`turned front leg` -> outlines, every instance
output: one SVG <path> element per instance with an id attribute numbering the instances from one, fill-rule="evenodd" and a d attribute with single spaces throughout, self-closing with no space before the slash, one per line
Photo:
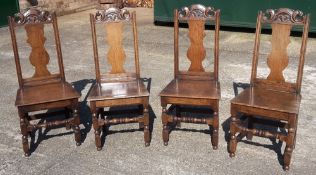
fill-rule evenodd
<path id="1" fill-rule="evenodd" d="M 296 124 L 297 120 L 296 120 L 295 116 L 290 116 L 289 122 L 288 125 L 289 125 L 288 130 L 288 134 L 286 142 L 286 145 L 284 153 L 284 170 L 287 171 L 289 170 L 289 168 L 291 160 L 292 154 L 294 147 L 295 138 L 296 130 Z"/>
<path id="2" fill-rule="evenodd" d="M 79 107 L 78 99 L 74 99 L 76 100 L 73 100 L 71 108 L 72 110 L 72 116 L 74 119 L 73 123 L 72 124 L 73 130 L 74 130 L 76 145 L 79 146 L 81 145 L 81 134 L 79 125 L 80 125 Z M 69 114 L 69 110 L 67 108 L 65 112 Z M 67 124 L 66 125 L 67 127 Z"/>
<path id="3" fill-rule="evenodd" d="M 237 122 L 237 112 L 235 110 L 231 109 L 231 117 L 230 130 L 230 134 L 229 149 L 229 153 L 230 157 L 234 157 L 235 155 L 237 145 L 237 141 L 236 134 L 237 130 L 236 126 Z"/>
<path id="4" fill-rule="evenodd" d="M 23 112 L 19 109 L 18 110 L 20 121 L 20 125 L 22 137 L 22 143 L 24 154 L 27 158 L 30 155 L 29 150 L 28 138 L 27 123 L 28 125 L 27 121 L 26 116 L 27 118 L 27 114 Z"/>
<path id="5" fill-rule="evenodd" d="M 146 147 L 150 145 L 150 140 L 151 140 L 150 136 L 149 123 L 149 115 L 148 104 L 145 104 L 143 107 L 144 124 L 144 135 L 145 145 Z"/>
<path id="6" fill-rule="evenodd" d="M 216 150 L 218 149 L 218 143 L 219 135 L 218 137 L 219 133 L 218 134 L 219 126 L 219 120 L 218 111 L 215 111 L 213 115 L 213 129 L 211 137 L 212 145 L 213 149 Z"/>
<path id="7" fill-rule="evenodd" d="M 75 137 L 76 145 L 79 146 L 81 145 L 81 134 L 79 124 L 80 126 L 80 118 L 79 114 L 78 109 L 74 109 L 73 111 L 74 123 L 74 127 Z"/>
<path id="8" fill-rule="evenodd" d="M 166 146 L 168 145 L 169 137 L 169 132 L 168 121 L 168 117 L 166 113 L 167 112 L 166 107 L 168 105 L 162 105 L 162 119 L 163 129 L 162 133 L 164 145 Z"/>
<path id="9" fill-rule="evenodd" d="M 92 115 L 92 119 L 94 131 L 95 137 L 95 144 L 97 148 L 98 152 L 99 151 L 102 149 L 101 144 L 101 127 L 99 126 L 98 119 L 98 115 L 96 107 L 94 102 L 91 102 L 90 105 Z"/>

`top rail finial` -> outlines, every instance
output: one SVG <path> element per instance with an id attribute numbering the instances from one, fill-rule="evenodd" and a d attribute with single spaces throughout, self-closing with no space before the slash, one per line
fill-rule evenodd
<path id="1" fill-rule="evenodd" d="M 34 24 L 39 23 L 52 22 L 53 18 L 52 19 L 52 14 L 48 11 L 35 8 L 31 7 L 24 12 L 20 12 L 15 14 L 14 17 L 14 22 L 17 24 L 23 25 L 24 24 Z"/>
<path id="2" fill-rule="evenodd" d="M 111 8 L 107 8 L 109 9 L 102 10 L 98 10 L 95 15 L 95 21 L 98 22 L 112 22 L 125 21 L 129 21 L 131 19 L 131 15 L 129 11 L 125 9 Z"/>
<path id="3" fill-rule="evenodd" d="M 199 19 L 203 20 L 208 19 L 215 19 L 216 11 L 213 7 L 206 7 L 200 4 L 194 4 L 193 6 L 192 4 L 190 8 L 186 7 L 181 8 L 178 13 L 179 13 L 179 19 L 185 20 L 190 19 Z"/>
<path id="4" fill-rule="evenodd" d="M 279 9 L 269 9 L 264 13 L 263 14 L 263 21 L 266 22 L 275 22 L 291 24 L 303 24 L 304 22 L 304 15 L 302 11 L 285 8 L 281 8 Z"/>

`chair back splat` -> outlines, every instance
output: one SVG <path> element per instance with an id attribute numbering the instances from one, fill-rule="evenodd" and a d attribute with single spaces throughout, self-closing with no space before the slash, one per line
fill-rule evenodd
<path id="1" fill-rule="evenodd" d="M 212 7 L 205 7 L 199 4 L 197 4 L 190 7 L 183 7 L 182 9 L 174 11 L 174 72 L 175 78 L 192 78 L 198 76 L 203 77 L 207 79 L 214 79 L 216 82 L 218 79 L 218 69 L 219 47 L 219 36 L 220 10 L 216 10 Z M 205 23 L 208 21 L 215 25 L 214 50 L 214 72 L 207 72 L 206 73 L 202 63 L 206 56 L 206 52 L 204 47 L 205 29 Z M 189 31 L 188 35 L 190 40 L 190 46 L 187 51 L 187 57 L 191 63 L 188 71 L 180 71 L 179 68 L 179 22 L 187 22 L 189 27 Z"/>
<path id="2" fill-rule="evenodd" d="M 123 9 L 109 8 L 110 9 L 97 11 L 97 14 L 90 14 L 90 19 L 92 35 L 94 55 L 95 62 L 96 78 L 97 82 L 104 82 L 122 78 L 131 79 L 140 78 L 139 60 L 138 41 L 136 21 L 136 13 L 134 12 L 130 13 L 129 11 Z M 134 48 L 134 52 L 135 72 L 127 72 L 124 67 L 124 63 L 126 62 L 126 55 L 125 51 L 123 47 L 123 29 L 124 23 L 131 23 L 133 30 Z M 100 63 L 98 51 L 98 46 L 96 34 L 96 24 L 102 24 L 104 27 L 106 36 L 105 40 L 109 48 L 106 56 L 111 68 L 106 74 L 102 74 L 100 70 Z"/>
<path id="3" fill-rule="evenodd" d="M 270 9 L 264 13 L 260 11 L 257 20 L 256 35 L 253 59 L 251 79 L 251 86 L 262 86 L 266 87 L 280 90 L 290 92 L 300 93 L 302 80 L 303 70 L 304 65 L 306 48 L 306 44 L 308 36 L 309 24 L 309 15 L 304 16 L 302 12 L 285 8 L 281 8 L 276 10 Z M 283 72 L 289 64 L 289 59 L 287 53 L 287 47 L 290 42 L 290 37 L 291 29 L 295 26 L 303 26 L 302 42 L 300 52 L 298 68 L 297 77 L 295 83 L 291 83 L 286 81 L 284 77 Z M 267 59 L 267 63 L 270 70 L 269 76 L 265 79 L 259 78 L 257 76 L 257 71 L 259 52 L 261 29 L 263 24 L 271 25 L 272 31 L 272 41 L 271 39 L 272 50 Z"/>
<path id="4" fill-rule="evenodd" d="M 60 44 L 59 31 L 57 25 L 57 19 L 55 13 L 50 13 L 46 11 L 41 11 L 34 8 L 29 8 L 26 12 L 17 14 L 13 17 L 8 17 L 9 25 L 14 53 L 15 60 L 19 86 L 22 87 L 25 85 L 36 84 L 40 84 L 59 81 L 65 81 L 65 77 L 63 63 L 62 54 Z M 17 42 L 15 33 L 16 27 L 24 27 L 26 31 L 27 37 L 27 42 L 32 49 L 29 57 L 30 63 L 34 66 L 35 70 L 33 76 L 29 78 L 23 78 L 19 55 Z M 47 68 L 48 63 L 49 65 L 50 58 L 46 50 L 45 45 L 46 38 L 44 32 L 44 26 L 52 23 L 54 34 L 57 54 L 59 70 L 58 74 L 51 74 Z"/>

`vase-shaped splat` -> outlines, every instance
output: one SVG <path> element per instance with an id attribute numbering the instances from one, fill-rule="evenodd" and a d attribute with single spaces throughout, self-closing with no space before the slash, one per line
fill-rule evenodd
<path id="1" fill-rule="evenodd" d="M 205 59 L 206 53 L 203 43 L 203 40 L 205 36 L 204 27 L 205 29 L 205 21 L 201 20 L 190 20 L 188 21 L 189 25 L 189 36 L 191 44 L 187 52 L 187 56 L 188 58 L 191 62 L 191 64 L 189 68 L 189 71 L 196 72 L 204 72 L 204 67 L 203 69 L 202 61 Z"/>
<path id="2" fill-rule="evenodd" d="M 122 43 L 123 41 L 123 24 L 122 22 L 118 22 L 116 23 L 107 23 L 105 26 L 107 37 L 107 39 L 106 39 L 109 46 L 109 49 L 107 55 L 108 61 L 111 66 L 111 69 L 110 73 L 125 73 L 124 66 L 126 56 L 123 47 Z"/>
<path id="3" fill-rule="evenodd" d="M 35 68 L 35 73 L 33 74 L 33 78 L 47 76 L 51 75 L 47 68 L 47 64 L 48 64 L 50 59 L 48 54 L 44 46 L 46 39 L 44 35 L 44 25 L 42 24 L 34 24 L 32 25 L 26 25 L 25 27 L 27 35 L 27 43 L 29 43 L 32 49 L 30 54 L 29 59 L 31 63 Z"/>
<path id="4" fill-rule="evenodd" d="M 270 73 L 267 78 L 268 80 L 272 81 L 281 82 L 285 82 L 285 77 L 284 79 L 283 73 L 284 69 L 288 66 L 289 61 L 287 53 L 287 48 L 290 42 L 290 39 L 291 25 L 281 24 L 272 24 L 272 41 L 271 39 L 272 49 L 271 53 L 268 57 L 267 62 L 268 66 L 270 69 Z"/>

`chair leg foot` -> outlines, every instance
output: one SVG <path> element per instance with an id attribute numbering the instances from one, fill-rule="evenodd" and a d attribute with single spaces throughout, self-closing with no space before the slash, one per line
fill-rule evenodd
<path id="1" fill-rule="evenodd" d="M 284 154 L 284 170 L 287 171 L 289 170 L 289 168 L 291 160 L 293 150 L 294 149 L 288 146 L 286 146 Z"/>
<path id="2" fill-rule="evenodd" d="M 231 158 L 235 157 L 235 153 L 229 153 L 229 155 Z"/>
<path id="3" fill-rule="evenodd" d="M 30 156 L 29 149 L 28 139 L 27 135 L 23 135 L 22 138 L 22 142 L 24 154 L 25 157 L 29 157 Z"/>
<path id="4" fill-rule="evenodd" d="M 169 137 L 169 129 L 167 125 L 164 125 L 163 128 L 163 137 L 164 145 L 167 146 L 168 145 Z"/>
<path id="5" fill-rule="evenodd" d="M 95 130 L 95 144 L 97 148 L 98 151 L 102 149 L 101 146 L 101 140 L 100 133 L 100 129 L 96 129 L 98 130 Z"/>
<path id="6" fill-rule="evenodd" d="M 236 156 L 235 155 L 237 144 L 237 140 L 235 135 L 231 135 L 229 143 L 229 155 L 231 158 Z"/>
<path id="7" fill-rule="evenodd" d="M 26 157 L 29 157 L 30 155 L 30 153 L 24 153 L 25 158 Z"/>
<path id="8" fill-rule="evenodd" d="M 74 126 L 74 130 L 73 128 L 75 135 L 75 137 L 76 145 L 79 146 L 81 145 L 81 134 L 79 126 L 75 125 L 77 126 Z"/>
<path id="9" fill-rule="evenodd" d="M 217 129 L 213 129 L 213 132 L 211 138 L 212 145 L 214 150 L 217 150 L 218 148 L 218 130 Z"/>
<path id="10" fill-rule="evenodd" d="M 168 142 L 164 142 L 164 146 L 168 146 Z"/>
<path id="11" fill-rule="evenodd" d="M 146 147 L 150 145 L 150 135 L 149 126 L 145 125 L 144 128 L 144 135 L 145 145 Z"/>

